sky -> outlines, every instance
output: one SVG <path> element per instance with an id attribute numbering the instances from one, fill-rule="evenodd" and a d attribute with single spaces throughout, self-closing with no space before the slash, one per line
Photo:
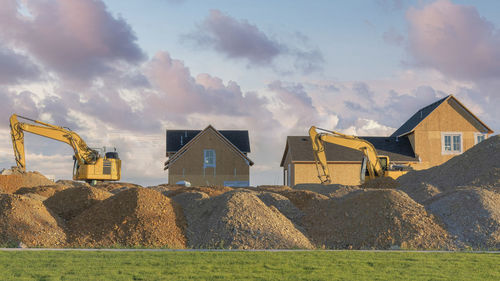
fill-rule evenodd
<path id="1" fill-rule="evenodd" d="M 220 130 L 249 130 L 251 150 L 249 156 L 256 164 L 250 168 L 250 185 L 283 184 L 281 162 L 287 135 L 306 135 L 311 125 L 360 136 L 388 136 L 420 108 L 450 94 L 454 95 L 495 132 L 500 131 L 500 93 L 500 1 L 402 0 L 316 1 L 282 0 L 271 1 L 189 0 L 124 1 L 120 0 L 0 0 L 0 122 L 0 169 L 15 166 L 8 121 L 12 113 L 70 128 L 82 136 L 91 147 L 117 148 L 122 160 L 122 181 L 153 185 L 167 182 L 167 172 L 162 170 L 166 152 L 165 133 L 167 129 L 203 129 L 210 124 Z M 72 171 L 72 149 L 67 145 L 26 133 L 27 169 L 39 171 L 57 179 L 70 179 Z"/>

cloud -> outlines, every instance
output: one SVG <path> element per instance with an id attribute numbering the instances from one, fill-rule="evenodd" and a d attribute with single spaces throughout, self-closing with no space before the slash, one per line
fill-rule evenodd
<path id="1" fill-rule="evenodd" d="M 497 78 L 500 74 L 500 31 L 490 22 L 479 14 L 475 7 L 455 4 L 447 0 L 439 0 L 420 8 L 410 8 L 406 14 L 409 25 L 408 37 L 409 41 L 409 50 L 417 65 L 436 69 L 447 75 L 455 78 L 467 80 Z"/>
<path id="2" fill-rule="evenodd" d="M 15 0 L 4 0 L 0 8 L 0 36 L 11 45 L 26 50 L 49 70 L 57 72 L 64 79 L 87 80 L 113 69 L 115 64 L 125 63 L 136 64 L 142 61 L 145 56 L 137 44 L 136 37 L 131 28 L 121 17 L 116 18 L 108 12 L 104 3 L 99 0 L 92 1 L 78 0 L 48 0 L 42 1 L 28 0 L 23 2 L 31 15 L 24 16 L 18 9 L 19 3 Z"/>
<path id="3" fill-rule="evenodd" d="M 316 49 L 306 48 L 306 49 L 286 44 L 272 38 L 259 29 L 256 25 L 250 23 L 246 20 L 239 20 L 225 14 L 218 10 L 212 10 L 206 19 L 199 25 L 197 29 L 183 38 L 193 42 L 197 45 L 203 47 L 209 47 L 231 59 L 241 60 L 242 59 L 246 61 L 252 66 L 274 66 L 278 58 L 282 56 L 290 57 L 293 62 L 294 67 L 304 73 L 308 73 L 319 70 L 324 60 L 321 52 Z M 307 37 L 296 32 L 294 37 L 303 43 L 307 42 Z"/>
<path id="4" fill-rule="evenodd" d="M 15 84 L 19 83 L 23 81 L 29 81 L 38 80 L 40 75 L 40 71 L 38 67 L 31 61 L 29 57 L 19 54 L 4 46 L 0 45 L 0 83 L 5 85 L 8 84 Z"/>

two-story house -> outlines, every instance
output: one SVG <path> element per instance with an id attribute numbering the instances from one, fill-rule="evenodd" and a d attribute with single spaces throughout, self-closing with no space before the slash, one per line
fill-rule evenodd
<path id="1" fill-rule="evenodd" d="M 443 163 L 452 157 L 465 151 L 489 136 L 493 131 L 451 94 L 419 110 L 389 137 L 361 137 L 374 145 L 379 155 L 388 155 L 392 164 L 408 165 L 417 170 L 429 168 Z M 284 184 L 291 186 L 302 183 L 319 183 L 318 175 L 310 140 L 308 136 L 288 136 L 280 167 L 283 167 L 283 176 Z M 362 153 L 352 149 L 333 144 L 327 143 L 325 149 L 329 169 L 332 176 L 333 183 L 348 185 L 355 185 L 360 184 L 360 177 L 361 161 L 363 157 Z"/>

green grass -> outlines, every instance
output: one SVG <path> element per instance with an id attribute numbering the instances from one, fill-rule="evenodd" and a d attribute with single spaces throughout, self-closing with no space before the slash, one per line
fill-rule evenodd
<path id="1" fill-rule="evenodd" d="M 389 252 L 329 251 L 256 252 L 201 252 L 197 251 L 177 252 L 168 251 L 160 252 L 145 251 L 121 252 L 96 251 L 92 252 L 67 251 L 0 251 L 0 280 L 347 280 L 500 280 L 500 254 L 486 253 Z"/>

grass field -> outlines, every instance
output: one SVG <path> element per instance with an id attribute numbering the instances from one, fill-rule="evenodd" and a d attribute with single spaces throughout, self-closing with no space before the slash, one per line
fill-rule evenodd
<path id="1" fill-rule="evenodd" d="M 0 280 L 347 280 L 500 280 L 500 254 L 486 253 L 389 252 L 329 251 L 254 252 L 201 252 L 197 251 L 177 252 L 168 251 L 164 252 L 138 251 L 115 252 L 103 251 L 91 252 L 69 251 L 0 251 Z"/>

